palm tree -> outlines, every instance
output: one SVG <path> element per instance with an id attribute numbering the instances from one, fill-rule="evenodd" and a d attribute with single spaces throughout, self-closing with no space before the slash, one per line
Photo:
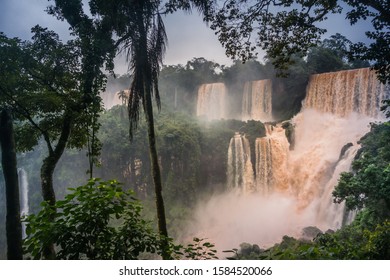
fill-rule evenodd
<path id="1" fill-rule="evenodd" d="M 158 87 L 158 74 L 165 50 L 167 39 L 163 22 L 160 14 L 156 13 L 160 1 L 133 1 L 133 21 L 131 33 L 128 39 L 122 43 L 127 52 L 127 57 L 132 74 L 133 79 L 130 88 L 130 93 L 128 101 L 128 109 L 130 125 L 130 138 L 132 138 L 134 129 L 136 128 L 139 118 L 141 104 L 145 115 L 147 126 L 152 175 L 155 188 L 155 195 L 159 232 L 162 237 L 162 256 L 165 260 L 170 257 L 168 252 L 167 243 L 168 233 L 166 223 L 165 210 L 162 192 L 162 183 L 156 145 L 152 99 L 153 95 L 160 110 L 160 99 Z"/>
<path id="2" fill-rule="evenodd" d="M 165 260 L 170 258 L 168 243 L 168 234 L 166 222 L 164 201 L 162 194 L 162 185 L 161 174 L 157 152 L 154 125 L 153 106 L 152 102 L 153 96 L 157 104 L 158 109 L 161 109 L 158 81 L 159 72 L 163 62 L 163 57 L 166 50 L 167 38 L 163 21 L 159 11 L 162 0 L 151 0 L 145 1 L 130 0 L 126 1 L 118 1 L 115 14 L 105 14 L 115 19 L 114 30 L 120 39 L 116 42 L 117 46 L 122 45 L 123 49 L 127 52 L 127 58 L 132 77 L 128 102 L 128 110 L 130 125 L 130 138 L 132 139 L 134 130 L 138 124 L 141 105 L 145 114 L 147 126 L 152 175 L 155 189 L 155 194 L 159 233 L 162 237 L 162 256 Z M 180 8 L 189 11 L 191 8 L 191 4 L 198 8 L 205 16 L 211 8 L 212 1 L 198 0 L 191 1 L 179 1 L 173 5 L 167 5 L 165 13 L 170 13 Z"/>
<path id="3" fill-rule="evenodd" d="M 162 18 L 159 12 L 161 0 L 129 0 L 101 1 L 95 0 L 88 2 L 94 7 L 90 11 L 95 18 L 93 22 L 98 23 L 102 30 L 106 32 L 110 29 L 116 36 L 117 40 L 114 45 L 115 49 L 120 47 L 126 52 L 132 79 L 128 101 L 128 112 L 130 124 L 130 140 L 133 136 L 133 133 L 137 126 L 139 119 L 141 106 L 144 111 L 148 129 L 148 136 L 152 175 L 155 188 L 156 203 L 159 233 L 162 237 L 162 257 L 166 259 L 170 258 L 168 244 L 168 233 L 166 223 L 164 203 L 162 193 L 162 182 L 156 147 L 154 124 L 153 107 L 153 96 L 160 110 L 160 99 L 158 87 L 158 77 L 160 68 L 166 48 L 167 38 Z M 56 6 L 51 12 L 66 18 L 73 28 L 78 30 L 75 21 L 75 15 L 80 15 L 81 20 L 87 18 L 82 9 L 81 0 L 70 1 L 62 0 L 55 0 Z M 205 21 L 215 0 L 175 0 L 166 2 L 164 13 L 168 14 L 180 9 L 190 11 L 193 4 L 204 16 Z M 87 29 L 80 30 L 80 36 L 84 36 Z"/>

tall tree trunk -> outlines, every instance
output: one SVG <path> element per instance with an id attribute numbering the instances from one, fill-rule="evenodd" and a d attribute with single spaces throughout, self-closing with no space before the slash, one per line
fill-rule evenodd
<path id="1" fill-rule="evenodd" d="M 56 160 L 53 154 L 51 155 L 49 154 L 43 161 L 43 163 L 41 167 L 41 185 L 43 200 L 49 203 L 49 205 L 54 206 L 54 205 L 56 201 L 53 183 L 53 176 L 57 161 Z"/>
<path id="2" fill-rule="evenodd" d="M 153 110 L 151 97 L 150 93 L 145 96 L 145 101 L 146 117 L 148 130 L 149 150 L 151 162 L 151 167 L 153 180 L 155 187 L 155 194 L 158 223 L 159 233 L 163 237 L 162 244 L 162 255 L 163 259 L 170 259 L 171 257 L 168 251 L 168 234 L 166 222 L 165 209 L 162 193 L 162 185 L 161 174 L 158 159 L 156 144 L 154 126 Z"/>
<path id="3" fill-rule="evenodd" d="M 9 112 L 5 109 L 3 109 L 0 116 L 0 139 L 2 154 L 2 164 L 6 188 L 6 207 L 7 211 L 6 218 L 7 253 L 7 258 L 13 260 L 19 260 L 23 259 L 22 240 L 22 229 L 20 215 L 19 187 L 15 144 L 13 131 L 12 118 Z"/>
<path id="4" fill-rule="evenodd" d="M 48 202 L 50 206 L 54 206 L 56 201 L 55 193 L 53 183 L 53 177 L 54 171 L 59 160 L 64 152 L 71 132 L 71 128 L 73 119 L 65 113 L 61 134 L 54 150 L 51 149 L 51 145 L 48 137 L 45 138 L 49 148 L 49 152 L 48 156 L 44 159 L 41 168 L 41 182 L 42 194 L 44 201 Z M 55 253 L 54 246 L 52 243 L 47 245 L 43 251 L 43 257 L 46 259 L 55 259 Z M 54 221 L 54 217 L 54 216 L 50 218 Z"/>
<path id="5" fill-rule="evenodd" d="M 151 165 L 151 169 L 155 190 L 155 198 L 159 231 L 161 238 L 162 259 L 171 259 L 169 252 L 168 234 L 166 222 L 165 209 L 162 193 L 162 185 L 161 174 L 158 159 L 156 144 L 154 125 L 154 121 L 152 99 L 153 87 L 152 66 L 149 61 L 148 38 L 148 32 L 144 22 L 144 18 L 141 12 L 139 13 L 136 21 L 139 33 L 139 36 L 137 44 L 135 72 L 138 72 L 139 76 L 135 77 L 133 82 L 139 79 L 143 89 L 142 98 L 143 107 L 146 118 L 148 134 L 149 150 Z M 144 5 L 147 5 L 146 1 L 138 1 L 136 4 L 140 12 L 144 10 Z"/>

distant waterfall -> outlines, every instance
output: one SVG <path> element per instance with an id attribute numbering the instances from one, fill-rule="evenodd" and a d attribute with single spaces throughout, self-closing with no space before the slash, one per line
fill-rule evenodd
<path id="1" fill-rule="evenodd" d="M 254 178 L 253 169 L 251 161 L 251 155 L 249 142 L 246 137 L 236 133 L 230 141 L 228 152 L 228 184 L 229 188 L 239 189 L 246 193 L 253 191 L 254 187 Z"/>
<path id="2" fill-rule="evenodd" d="M 19 182 L 20 194 L 20 216 L 24 216 L 29 214 L 29 201 L 28 197 L 29 193 L 29 189 L 27 175 L 26 171 L 23 168 L 19 168 L 18 171 Z M 22 223 L 22 229 L 23 237 L 25 237 L 25 225 L 26 224 Z"/>
<path id="3" fill-rule="evenodd" d="M 312 75 L 309 82 L 307 90 L 307 96 L 304 103 L 304 108 L 312 108 L 322 112 L 332 113 L 343 117 L 353 112 L 370 117 L 378 117 L 380 110 L 382 100 L 386 98 L 386 86 L 377 79 L 375 72 L 366 67 L 359 69 L 334 72 Z"/>
<path id="4" fill-rule="evenodd" d="M 204 118 L 207 120 L 213 120 L 222 119 L 226 117 L 225 113 L 226 103 L 226 86 L 222 83 L 213 83 L 209 84 L 202 84 L 198 90 L 197 111 L 197 116 Z"/>
<path id="5" fill-rule="evenodd" d="M 244 86 L 243 98 L 242 103 L 242 121 L 250 120 L 269 121 L 273 120 L 272 119 L 272 84 L 271 80 L 258 80 L 256 81 L 246 82 Z"/>

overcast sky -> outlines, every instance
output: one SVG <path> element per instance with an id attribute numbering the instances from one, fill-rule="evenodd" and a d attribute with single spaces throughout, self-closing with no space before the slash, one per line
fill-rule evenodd
<path id="1" fill-rule="evenodd" d="M 203 21 L 195 11 L 193 14 L 178 13 L 171 15 L 165 18 L 165 24 L 168 37 L 168 49 L 165 58 L 165 64 L 183 64 L 195 57 L 204 57 L 215 62 L 226 65 L 231 64 L 231 60 L 225 56 L 224 51 L 213 32 Z M 10 37 L 18 37 L 22 39 L 30 39 L 31 35 L 30 30 L 34 25 L 39 24 L 55 31 L 65 40 L 68 33 L 68 25 L 47 14 L 44 11 L 49 2 L 48 0 L 0 0 L 0 30 Z M 369 24 L 363 22 L 353 27 L 350 26 L 343 16 L 332 16 L 323 26 L 328 29 L 328 36 L 338 32 L 345 36 L 354 42 L 365 40 L 364 32 Z M 120 66 L 116 68 L 116 72 L 125 73 L 126 69 L 123 56 L 117 59 Z"/>

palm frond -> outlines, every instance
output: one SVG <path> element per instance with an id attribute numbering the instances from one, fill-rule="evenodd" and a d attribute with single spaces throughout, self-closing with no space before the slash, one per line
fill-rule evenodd
<path id="1" fill-rule="evenodd" d="M 167 35 L 165 31 L 165 27 L 161 15 L 157 12 L 160 1 L 145 1 L 138 2 L 132 14 L 127 18 L 132 23 L 127 25 L 133 27 L 127 30 L 126 35 L 122 36 L 123 40 L 121 44 L 127 52 L 126 57 L 129 64 L 129 69 L 133 74 L 133 79 L 130 88 L 130 95 L 128 101 L 128 112 L 130 124 L 130 140 L 133 136 L 133 132 L 137 127 L 139 119 L 139 113 L 141 106 L 145 106 L 146 94 L 155 99 L 156 104 L 159 110 L 161 106 L 160 96 L 158 86 L 158 78 L 160 70 L 166 50 L 167 44 Z"/>
<path id="2" fill-rule="evenodd" d="M 166 51 L 167 44 L 168 38 L 167 40 L 167 35 L 165 31 L 165 27 L 162 18 L 160 14 L 157 14 L 153 21 L 153 27 L 149 38 L 150 44 L 149 54 L 150 62 L 151 77 L 153 88 L 153 93 L 158 107 L 160 110 L 161 106 L 159 91 L 158 86 L 158 78 L 160 70 L 160 66 L 162 65 L 164 56 Z"/>

